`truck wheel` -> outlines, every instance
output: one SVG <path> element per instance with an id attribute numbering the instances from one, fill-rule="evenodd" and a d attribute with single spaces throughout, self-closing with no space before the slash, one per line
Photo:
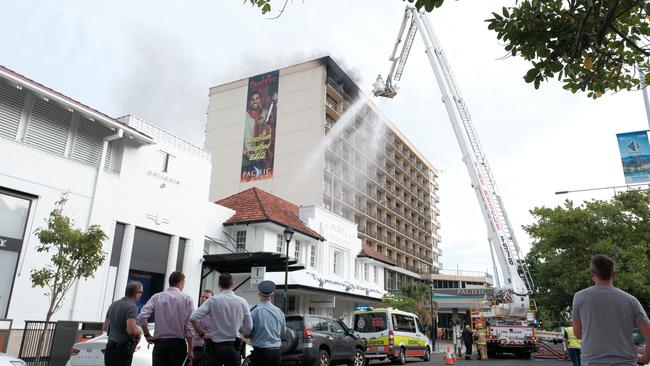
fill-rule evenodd
<path id="1" fill-rule="evenodd" d="M 423 361 L 427 362 L 431 360 L 430 359 L 431 355 L 430 350 L 428 346 L 425 351 L 425 353 L 423 357 Z"/>
<path id="2" fill-rule="evenodd" d="M 524 359 L 531 359 L 531 352 L 522 352 L 520 355 L 521 358 Z"/>

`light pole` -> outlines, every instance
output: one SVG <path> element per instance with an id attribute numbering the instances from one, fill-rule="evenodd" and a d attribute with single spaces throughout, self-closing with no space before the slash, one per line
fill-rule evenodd
<path id="1" fill-rule="evenodd" d="M 430 300 L 431 322 L 431 330 L 432 348 L 431 352 L 435 352 L 437 348 L 436 347 L 437 329 L 435 319 L 434 309 L 433 302 L 433 293 L 434 283 L 432 280 L 430 283 Z"/>
<path id="2" fill-rule="evenodd" d="M 291 241 L 294 234 L 294 230 L 287 226 L 283 233 L 286 244 L 285 270 L 284 288 L 284 292 L 283 296 L 284 300 L 283 309 L 285 314 L 289 313 L 288 312 L 288 273 L 289 251 L 289 245 Z"/>

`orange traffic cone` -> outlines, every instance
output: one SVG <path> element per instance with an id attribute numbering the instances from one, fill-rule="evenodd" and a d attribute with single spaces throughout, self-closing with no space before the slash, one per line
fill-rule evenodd
<path id="1" fill-rule="evenodd" d="M 451 347 L 448 347 L 446 352 L 445 363 L 443 364 L 448 365 L 454 365 L 456 364 L 454 355 L 450 348 Z"/>

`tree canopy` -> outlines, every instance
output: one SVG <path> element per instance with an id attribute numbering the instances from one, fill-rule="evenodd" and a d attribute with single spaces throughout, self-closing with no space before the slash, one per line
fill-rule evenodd
<path id="1" fill-rule="evenodd" d="M 561 206 L 553 208 L 542 207 L 530 210 L 536 222 L 524 228 L 533 240 L 532 247 L 526 258 L 538 291 L 535 296 L 538 307 L 543 310 L 538 315 L 546 324 L 567 321 L 574 293 L 593 284 L 588 271 L 590 258 L 597 254 L 604 254 L 613 258 L 620 273 L 614 281 L 614 285 L 637 297 L 647 310 L 650 305 L 650 224 L 650 193 L 642 191 L 626 191 L 618 194 L 609 201 L 595 200 L 585 202 L 578 206 L 568 200 Z"/>
<path id="2" fill-rule="evenodd" d="M 650 84 L 650 64 L 648 60 L 650 53 L 650 2 L 642 0 L 513 0 L 513 6 L 496 10 L 487 21 L 489 29 L 495 32 L 498 39 L 503 42 L 507 55 L 516 56 L 530 62 L 531 67 L 522 78 L 539 89 L 541 83 L 556 77 L 566 90 L 573 92 L 586 92 L 588 97 L 597 98 L 605 93 L 639 88 L 641 79 L 639 70 L 645 74 L 644 85 Z M 403 0 L 427 11 L 432 11 L 443 4 L 445 0 Z M 247 0 L 258 7 L 266 14 L 271 11 L 271 0 Z M 275 0 L 274 4 L 283 4 L 277 16 L 283 12 L 288 0 Z"/>
<path id="3" fill-rule="evenodd" d="M 427 326 L 431 325 L 432 316 L 431 311 L 431 305 L 432 301 L 431 296 L 431 291 L 428 285 L 422 282 L 415 282 L 403 285 L 399 294 L 386 294 L 382 299 L 382 303 L 388 307 L 391 307 L 399 310 L 411 312 L 417 314 L 423 324 Z"/>

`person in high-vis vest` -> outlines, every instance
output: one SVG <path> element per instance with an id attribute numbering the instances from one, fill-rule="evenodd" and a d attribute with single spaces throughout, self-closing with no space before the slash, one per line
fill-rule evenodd
<path id="1" fill-rule="evenodd" d="M 477 343 L 477 348 L 480 358 L 478 356 L 477 359 L 484 360 L 488 360 L 487 349 L 486 345 L 487 341 L 487 331 L 484 327 L 482 323 L 478 323 L 476 327 L 477 328 L 476 335 Z"/>
<path id="2" fill-rule="evenodd" d="M 575 337 L 573 327 L 564 327 L 564 342 L 569 354 L 569 356 L 574 366 L 581 366 L 581 340 Z"/>

